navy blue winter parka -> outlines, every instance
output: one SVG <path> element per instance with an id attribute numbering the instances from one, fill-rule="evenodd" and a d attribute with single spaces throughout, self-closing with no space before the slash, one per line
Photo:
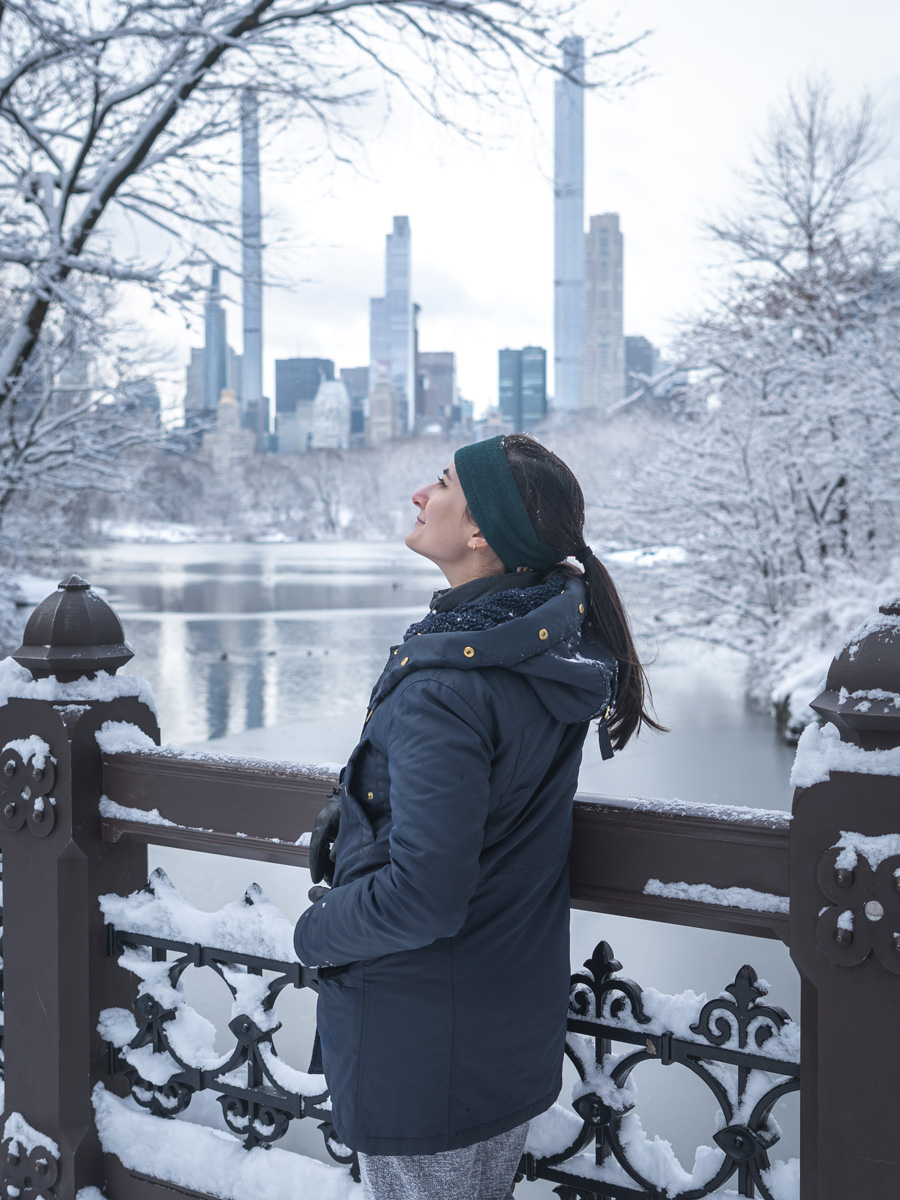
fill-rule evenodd
<path id="1" fill-rule="evenodd" d="M 368 1154 L 427 1154 L 466 1146 L 510 1130 L 551 1106 L 560 1090 L 569 980 L 569 853 L 573 799 L 588 721 L 605 713 L 614 690 L 615 662 L 604 646 L 582 642 L 584 584 L 574 577 L 560 582 L 561 591 L 526 615 L 478 632 L 424 633 L 394 648 L 373 692 L 363 734 L 344 771 L 334 889 L 302 915 L 295 932 L 295 948 L 302 963 L 320 967 L 318 1022 L 336 1132 L 345 1145 Z"/>

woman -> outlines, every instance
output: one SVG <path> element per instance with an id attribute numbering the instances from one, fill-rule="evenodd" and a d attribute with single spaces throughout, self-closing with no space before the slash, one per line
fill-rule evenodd
<path id="1" fill-rule="evenodd" d="M 429 615 L 409 629 L 374 687 L 360 740 L 342 774 L 337 843 L 328 855 L 336 829 L 335 806 L 318 821 L 310 858 L 315 881 L 334 863 L 332 890 L 312 889 L 317 899 L 296 925 L 295 946 L 301 962 L 319 967 L 318 1023 L 335 1127 L 342 1142 L 358 1151 L 364 1195 L 374 1200 L 506 1200 L 523 1149 L 529 1120 L 552 1105 L 560 1090 L 570 969 L 568 869 L 572 805 L 589 720 L 599 718 L 603 756 L 624 745 L 643 723 L 660 728 L 644 709 L 645 680 L 615 587 L 583 538 L 584 500 L 577 481 L 562 461 L 528 436 L 514 434 L 463 447 L 436 482 L 413 494 L 419 516 L 405 543 L 440 566 L 450 587 L 435 594 Z M 583 573 L 563 561 L 571 555 L 583 563 Z"/>

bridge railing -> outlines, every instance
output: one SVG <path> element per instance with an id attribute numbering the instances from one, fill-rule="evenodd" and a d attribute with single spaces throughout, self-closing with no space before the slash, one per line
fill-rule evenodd
<path id="1" fill-rule="evenodd" d="M 292 1122 L 313 1116 L 334 1159 L 352 1169 L 352 1153 L 338 1142 L 315 1046 L 304 1072 L 279 1057 L 277 999 L 288 989 L 315 988 L 315 973 L 300 966 L 290 947 L 290 921 L 255 890 L 217 914 L 199 913 L 158 873 L 148 882 L 147 845 L 304 866 L 311 821 L 336 781 L 292 764 L 268 764 L 158 749 L 159 731 L 147 685 L 113 673 L 130 656 L 117 617 L 76 577 L 35 610 L 14 663 L 4 663 L 0 686 L 9 699 L 0 710 L 0 833 L 4 873 L 5 1112 L 1 1164 L 5 1196 L 97 1200 L 97 1187 L 111 1200 L 163 1200 L 174 1191 L 194 1196 L 299 1195 L 296 1163 L 308 1163 L 308 1195 L 326 1195 L 335 1181 L 314 1174 L 335 1170 L 280 1150 L 278 1142 Z M 626 980 L 603 942 L 572 983 L 568 1053 L 581 1078 L 573 1098 L 534 1123 L 522 1169 L 526 1179 L 551 1178 L 563 1200 L 611 1197 L 691 1199 L 736 1186 L 740 1195 L 785 1200 L 797 1194 L 794 1168 L 769 1161 L 777 1130 L 772 1109 L 791 1090 L 801 1092 L 801 1200 L 887 1200 L 900 1194 L 896 1080 L 900 1075 L 900 778 L 900 607 L 890 605 L 836 659 L 817 708 L 829 723 L 804 735 L 793 813 L 598 797 L 576 799 L 571 867 L 573 907 L 787 941 L 801 974 L 803 1031 L 770 1003 L 750 966 L 698 1011 Z M 644 1139 L 636 1118 L 632 1070 L 648 1058 L 685 1067 L 710 1088 L 722 1115 L 710 1146 L 686 1172 Z M 188 1004 L 180 982 L 190 966 L 214 971 L 234 998 L 228 1047 Z M 215 1095 L 233 1139 L 183 1120 L 202 1094 Z"/>

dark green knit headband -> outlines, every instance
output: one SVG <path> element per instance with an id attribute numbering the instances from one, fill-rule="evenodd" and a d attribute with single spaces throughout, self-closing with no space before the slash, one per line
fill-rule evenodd
<path id="1" fill-rule="evenodd" d="M 504 436 L 500 435 L 490 439 L 465 446 L 457 450 L 454 457 L 456 471 L 472 516 L 490 547 L 508 570 L 513 571 L 521 568 L 548 569 L 565 557 L 542 541 L 535 532 L 503 449 Z"/>

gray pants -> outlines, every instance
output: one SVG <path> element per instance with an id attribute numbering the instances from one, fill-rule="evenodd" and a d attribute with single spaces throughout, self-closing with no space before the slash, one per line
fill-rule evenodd
<path id="1" fill-rule="evenodd" d="M 525 1145 L 528 1127 L 526 1123 L 508 1132 L 465 1148 L 428 1155 L 400 1156 L 374 1156 L 358 1154 L 364 1200 L 511 1200 L 514 1177 Z"/>

